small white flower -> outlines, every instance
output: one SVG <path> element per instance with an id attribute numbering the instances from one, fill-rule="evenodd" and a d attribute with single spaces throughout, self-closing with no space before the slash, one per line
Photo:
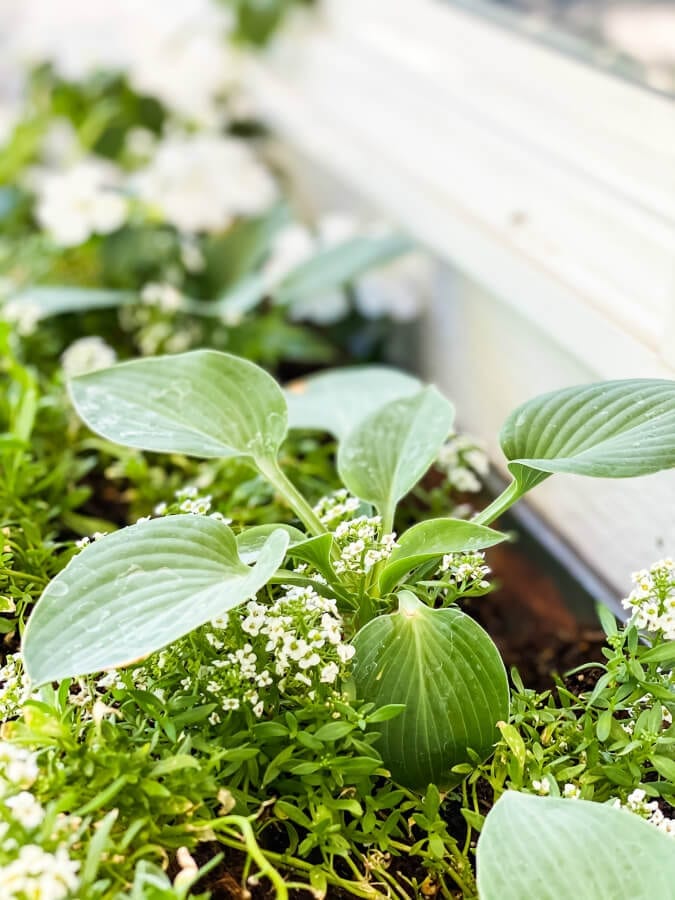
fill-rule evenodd
<path id="1" fill-rule="evenodd" d="M 184 304 L 184 298 L 181 292 L 171 284 L 167 283 L 158 283 L 152 282 L 145 285 L 141 292 L 141 300 L 143 304 L 150 306 L 155 306 L 164 312 L 170 313 L 181 309 Z"/>
<path id="2" fill-rule="evenodd" d="M 332 661 L 322 668 L 320 675 L 320 681 L 324 683 L 333 684 L 339 675 L 339 668 L 337 664 Z"/>
<path id="3" fill-rule="evenodd" d="M 39 826 L 44 818 L 45 812 L 43 807 L 30 792 L 24 790 L 17 794 L 5 799 L 4 803 L 11 811 L 13 818 L 25 828 L 30 830 Z"/>

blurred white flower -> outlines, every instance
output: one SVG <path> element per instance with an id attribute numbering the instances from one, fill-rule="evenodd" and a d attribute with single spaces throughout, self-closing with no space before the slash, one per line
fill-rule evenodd
<path id="1" fill-rule="evenodd" d="M 68 378 L 105 368 L 114 364 L 116 360 L 116 353 L 100 336 L 83 337 L 72 343 L 62 355 L 61 360 L 64 372 Z"/>
<path id="2" fill-rule="evenodd" d="M 192 135 L 172 135 L 161 142 L 152 161 L 132 178 L 132 185 L 140 198 L 182 232 L 218 231 L 227 227 L 236 216 L 259 214 L 269 207 L 276 197 L 276 185 L 268 170 L 258 161 L 250 149 L 243 141 L 210 133 Z"/>
<path id="3" fill-rule="evenodd" d="M 356 294 L 356 306 L 360 313 L 367 318 L 376 318 L 387 316 L 396 321 L 407 322 L 419 317 L 427 306 L 431 293 L 432 265 L 424 255 L 415 253 L 406 255 L 387 264 L 367 272 L 358 279 Z"/>
<path id="4" fill-rule="evenodd" d="M 32 186 L 37 195 L 36 217 L 41 227 L 45 229 L 56 243 L 62 246 L 75 246 L 85 242 L 92 234 L 106 234 L 117 230 L 126 220 L 128 208 L 127 200 L 116 189 L 119 183 L 119 173 L 115 166 L 103 160 L 87 157 L 61 172 L 38 171 L 33 173 Z"/>

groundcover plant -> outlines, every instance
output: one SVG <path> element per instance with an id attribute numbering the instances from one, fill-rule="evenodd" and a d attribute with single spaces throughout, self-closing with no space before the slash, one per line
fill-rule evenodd
<path id="1" fill-rule="evenodd" d="M 422 830 L 430 882 L 402 891 L 376 855 L 367 865 L 399 897 L 440 890 L 448 896 L 447 877 L 467 896 L 475 896 L 468 856 L 472 829 L 482 825 L 474 787 L 479 775 L 491 782 L 495 798 L 504 786 L 539 790 L 522 779 L 528 757 L 536 754 L 524 741 L 518 727 L 542 714 L 536 702 L 513 696 L 519 719 L 510 716 L 507 676 L 491 638 L 453 604 L 458 597 L 487 588 L 479 551 L 504 539 L 489 523 L 531 487 L 556 472 L 621 477 L 644 474 L 675 465 L 675 383 L 647 380 L 612 382 L 559 391 L 536 398 L 514 412 L 503 428 L 501 441 L 514 482 L 472 522 L 446 518 L 423 521 L 397 537 L 393 530 L 397 505 L 433 463 L 452 425 L 453 407 L 433 388 L 385 370 L 325 373 L 283 392 L 267 374 L 247 361 L 209 350 L 128 363 L 73 379 L 70 392 L 77 411 L 96 433 L 131 447 L 211 458 L 244 457 L 292 508 L 300 525 L 270 525 L 234 532 L 217 516 L 199 515 L 200 497 L 179 498 L 195 515 L 168 514 L 125 528 L 87 545 L 46 588 L 29 621 L 24 638 L 24 662 L 34 685 L 63 680 L 59 695 L 62 710 L 72 679 L 113 667 L 112 681 L 138 710 L 178 738 L 163 700 L 177 680 L 193 699 L 177 713 L 184 742 L 173 763 L 159 764 L 161 774 L 193 768 L 194 749 L 187 724 L 206 719 L 222 736 L 223 776 L 231 778 L 218 827 L 243 831 L 258 872 L 269 876 L 279 897 L 288 889 L 252 837 L 250 821 L 234 809 L 254 783 L 282 792 L 288 778 L 298 778 L 323 798 L 307 812 L 275 796 L 275 815 L 289 823 L 282 863 L 302 870 L 300 859 L 318 850 L 325 865 L 304 864 L 315 893 L 346 882 L 334 858 L 353 866 L 354 826 L 335 823 L 329 796 L 355 819 L 383 854 L 401 846 L 380 833 L 401 828 L 400 812 L 377 813 L 423 793 L 411 820 Z M 479 896 L 549 896 L 562 895 L 554 871 L 562 856 L 595 852 L 580 836 L 590 829 L 605 836 L 617 827 L 639 852 L 627 868 L 665 847 L 669 838 L 620 810 L 554 798 L 516 798 L 512 790 L 493 807 L 478 846 Z M 278 452 L 289 427 L 329 428 L 338 439 L 337 466 L 344 489 L 312 507 L 279 467 Z M 659 667 L 671 658 L 668 630 L 656 633 L 651 657 L 638 662 L 637 634 L 654 620 L 642 618 L 612 645 L 639 686 L 656 672 L 662 683 L 650 684 L 644 696 L 672 695 Z M 635 683 L 627 692 L 614 663 L 576 722 L 591 721 L 597 701 L 606 703 L 593 730 L 602 742 L 620 727 L 613 717 L 618 703 L 634 708 Z M 526 846 L 534 802 L 541 874 L 527 885 L 510 875 L 508 895 L 499 861 L 501 841 L 512 838 L 514 866 Z M 634 724 L 659 743 L 627 776 L 631 786 L 644 775 L 645 760 L 659 773 L 670 763 L 671 737 L 662 735 L 661 703 L 649 707 L 649 726 Z M 468 841 L 462 851 L 438 819 L 443 792 L 461 783 Z M 109 732 L 116 716 L 88 687 L 92 717 Z M 659 609 L 673 597 L 673 578 L 644 589 Z M 504 744 L 521 767 L 520 785 L 511 768 L 497 777 Z M 248 722 L 251 744 L 230 743 L 232 722 Z M 362 779 L 383 778 L 388 772 L 394 778 L 365 801 Z M 619 896 L 602 877 L 582 896 Z M 277 740 L 278 752 L 260 772 L 261 745 Z M 105 788 L 103 806 L 127 784 L 122 773 Z M 377 897 L 378 887 L 350 881 L 347 891 Z M 295 691 L 296 712 L 272 721 Z M 313 759 L 294 759 L 294 741 L 314 754 Z M 30 722 L 11 731 L 29 743 Z M 170 802 L 163 783 L 149 792 Z M 310 705 L 298 710 L 297 692 L 304 693 Z M 537 782 L 557 786 L 559 773 Z M 474 812 L 466 792 L 473 784 Z"/>

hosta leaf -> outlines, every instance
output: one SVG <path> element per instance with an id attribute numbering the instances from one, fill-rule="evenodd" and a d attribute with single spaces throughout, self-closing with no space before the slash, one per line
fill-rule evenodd
<path id="1" fill-rule="evenodd" d="M 281 565 L 290 539 L 283 529 L 271 534 L 253 569 L 243 564 L 238 555 L 234 535 L 227 526 L 208 517 L 178 515 L 145 521 L 106 536 L 83 549 L 47 587 L 35 607 L 26 628 L 23 650 L 27 674 L 37 684 L 128 664 L 164 646 L 254 596 Z"/>
<path id="2" fill-rule="evenodd" d="M 380 577 L 380 589 L 383 594 L 389 593 L 397 582 L 413 569 L 424 563 L 449 553 L 464 552 L 473 552 L 490 547 L 505 540 L 508 536 L 496 530 L 459 519 L 445 518 L 426 520 L 413 526 L 405 532 L 398 541 L 398 546 L 393 552 Z"/>
<path id="3" fill-rule="evenodd" d="M 392 401 L 360 422 L 339 445 L 337 461 L 338 470 L 345 485 L 356 496 L 375 505 L 383 516 L 385 527 L 390 526 L 397 503 L 422 477 L 434 461 L 451 428 L 454 416 L 453 406 L 431 385 L 414 395 Z"/>
<path id="4" fill-rule="evenodd" d="M 282 304 L 291 304 L 332 290 L 345 285 L 373 266 L 387 262 L 412 248 L 410 240 L 400 235 L 386 235 L 384 236 L 359 236 L 321 251 L 286 275 L 272 291 L 275 300 Z"/>
<path id="5" fill-rule="evenodd" d="M 199 457 L 249 456 L 254 459 L 274 459 L 287 431 L 287 416 L 284 396 L 276 382 L 258 366 L 238 357 L 210 350 L 200 350 L 182 354 L 135 360 L 75 378 L 70 383 L 71 396 L 79 414 L 92 430 L 114 442 L 145 450 L 182 453 Z"/>
<path id="6" fill-rule="evenodd" d="M 508 418 L 502 430 L 500 440 L 511 471 L 523 492 L 553 473 L 562 472 L 599 477 L 628 477 L 648 474 L 675 466 L 675 380 L 637 379 L 606 382 L 556 391 L 537 397 L 518 408 Z"/>
<path id="7" fill-rule="evenodd" d="M 289 537 L 289 547 L 306 541 L 306 535 L 295 527 L 285 524 L 265 524 L 246 528 L 236 536 L 237 550 L 240 558 L 245 564 L 249 565 L 256 562 L 264 548 L 270 535 L 279 530 L 285 531 Z"/>
<path id="8" fill-rule="evenodd" d="M 376 746 L 394 779 L 407 786 L 422 789 L 432 782 L 446 788 L 461 779 L 450 771 L 453 766 L 469 761 L 468 748 L 483 758 L 487 757 L 499 735 L 496 722 L 508 719 L 509 691 L 505 669 L 497 649 L 487 634 L 469 617 L 455 608 L 434 610 L 419 602 L 410 591 L 401 591 L 399 612 L 374 618 L 358 632 L 353 641 L 356 651 L 353 664 L 353 674 L 358 697 L 379 707 L 405 703 L 403 714 L 376 726 L 381 735 Z"/>
<path id="9" fill-rule="evenodd" d="M 629 900 L 647 900 L 671 896 L 675 882 L 675 845 L 670 837 L 634 814 L 603 804 L 586 801 L 542 797 L 507 791 L 488 814 L 478 843 L 477 854 L 477 879 L 480 900 Z"/>
<path id="10" fill-rule="evenodd" d="M 396 369 L 382 366 L 355 366 L 321 373 L 297 380 L 287 385 L 285 393 L 288 405 L 289 427 L 324 430 L 341 439 L 367 416 L 393 400 L 418 393 L 422 386 L 421 382 L 416 378 Z"/>
<path id="11" fill-rule="evenodd" d="M 290 556 L 308 564 L 319 572 L 330 581 L 335 581 L 336 577 L 331 560 L 331 551 L 333 543 L 333 536 L 329 532 L 306 540 L 301 543 L 297 543 L 290 547 L 288 552 Z"/>
<path id="12" fill-rule="evenodd" d="M 75 286 L 57 286 L 36 286 L 30 287 L 11 297 L 11 304 L 23 305 L 33 311 L 38 320 L 70 312 L 84 312 L 90 310 L 113 308 L 121 305 L 135 302 L 138 297 L 137 293 L 129 291 L 87 288 Z"/>

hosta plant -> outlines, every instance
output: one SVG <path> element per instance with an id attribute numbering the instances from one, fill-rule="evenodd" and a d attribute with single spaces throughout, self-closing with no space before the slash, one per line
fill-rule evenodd
<path id="1" fill-rule="evenodd" d="M 504 666 L 489 636 L 452 603 L 457 583 L 445 575 L 448 561 L 504 541 L 505 535 L 488 526 L 525 492 L 555 472 L 618 477 L 646 474 L 675 465 L 675 382 L 660 380 L 619 381 L 567 389 L 535 398 L 515 411 L 502 428 L 501 443 L 514 479 L 504 493 L 472 522 L 448 518 L 425 520 L 396 537 L 394 528 L 397 505 L 427 472 L 453 425 L 453 406 L 433 387 L 385 369 L 326 373 L 293 385 L 285 392 L 258 366 L 239 358 L 211 350 L 125 363 L 72 379 L 69 391 L 78 414 L 98 435 L 134 448 L 208 458 L 241 457 L 263 476 L 296 513 L 298 525 L 263 525 L 236 533 L 215 517 L 172 515 L 137 523 L 86 546 L 47 587 L 31 615 L 24 637 L 25 664 L 30 678 L 38 684 L 132 664 L 258 595 L 263 602 L 266 584 L 302 585 L 336 602 L 354 638 L 353 691 L 360 700 L 404 711 L 377 724 L 379 751 L 397 781 L 422 790 L 432 781 L 446 788 L 462 778 L 453 768 L 488 756 L 509 713 L 509 690 Z M 313 508 L 279 465 L 279 450 L 290 428 L 315 427 L 332 431 L 338 437 L 337 468 L 346 491 Z"/>

